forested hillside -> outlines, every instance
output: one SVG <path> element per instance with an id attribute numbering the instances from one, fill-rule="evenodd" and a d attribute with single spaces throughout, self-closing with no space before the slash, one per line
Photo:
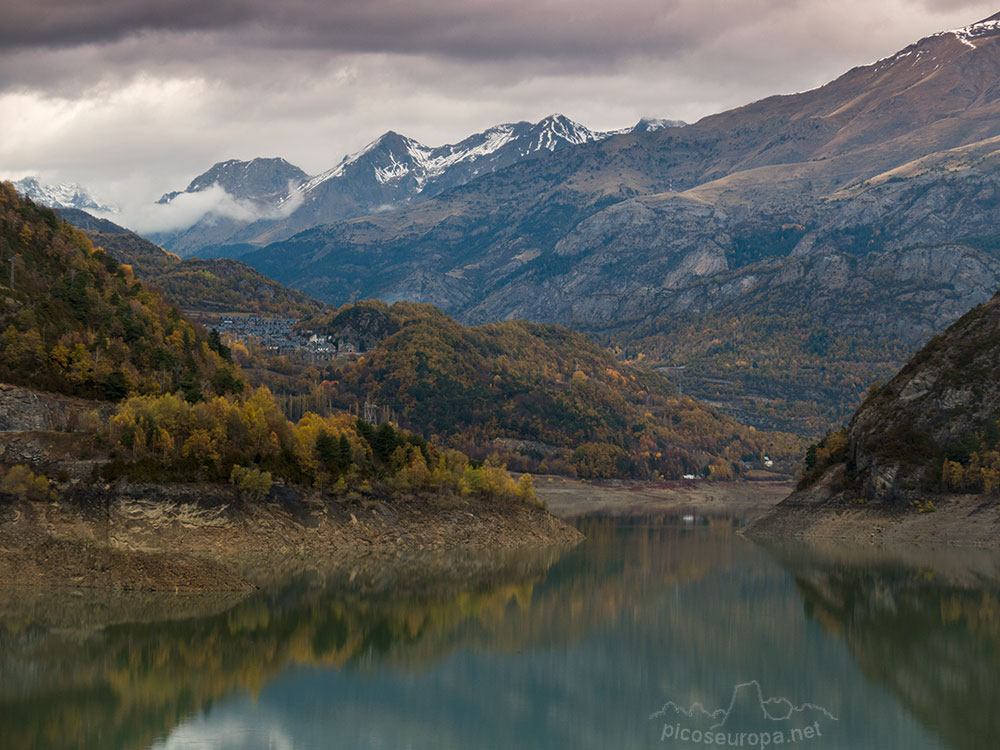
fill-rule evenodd
<path id="1" fill-rule="evenodd" d="M 209 312 L 236 312 L 297 318 L 316 313 L 324 308 L 323 304 L 300 292 L 286 287 L 266 277 L 244 263 L 226 258 L 204 260 L 195 258 L 182 259 L 136 234 L 105 220 L 97 219 L 80 210 L 60 209 L 58 214 L 67 221 L 83 230 L 94 245 L 101 248 L 121 263 L 130 265 L 138 278 L 162 292 L 167 299 L 185 309 Z"/>
<path id="2" fill-rule="evenodd" d="M 245 394 L 245 379 L 216 332 L 209 335 L 188 321 L 158 293 L 137 282 L 131 267 L 120 263 L 51 211 L 19 196 L 9 183 L 0 183 L 0 253 L 13 270 L 13 287 L 0 288 L 0 380 L 46 390 L 120 402 L 115 414 L 100 432 L 99 442 L 108 447 L 107 461 L 98 472 L 106 479 L 229 482 L 248 498 L 266 495 L 275 479 L 337 493 L 434 493 L 534 501 L 530 476 L 516 484 L 499 464 L 472 465 L 458 450 L 441 451 L 422 438 L 397 430 L 387 423 L 376 427 L 346 414 L 308 415 L 293 424 L 284 416 L 266 387 Z M 0 493 L 47 497 L 49 480 L 21 464 L 7 471 L 0 465 L 4 480 Z"/>
<path id="3" fill-rule="evenodd" d="M 427 304 L 364 302 L 303 323 L 312 330 L 357 343 L 371 350 L 355 362 L 345 362 L 328 374 L 323 391 L 341 408 L 357 408 L 366 400 L 389 412 L 405 427 L 475 454 L 500 452 L 526 468 L 574 472 L 585 477 L 633 476 L 678 478 L 684 474 L 702 472 L 718 478 L 730 478 L 751 466 L 760 466 L 765 453 L 791 471 L 801 445 L 789 435 L 754 430 L 681 393 L 669 380 L 655 373 L 626 366 L 584 336 L 561 327 L 517 321 L 465 327 Z"/>
<path id="4" fill-rule="evenodd" d="M 8 182 L 0 184 L 0 251 L 4 266 L 4 286 L 0 288 L 0 380 L 63 393 L 118 401 L 130 392 L 159 395 L 180 390 L 194 401 L 205 395 L 239 392 L 244 385 L 220 344 L 183 318 L 177 309 L 136 279 L 132 269 L 95 247 L 82 233 L 58 219 L 54 212 L 21 198 Z"/>

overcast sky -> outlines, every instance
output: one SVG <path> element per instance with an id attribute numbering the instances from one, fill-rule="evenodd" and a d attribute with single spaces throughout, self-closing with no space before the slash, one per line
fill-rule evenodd
<path id="1" fill-rule="evenodd" d="M 646 115 L 691 120 L 770 95 L 814 88 L 857 65 L 874 61 L 936 31 L 967 25 L 997 11 L 989 3 L 955 0 L 405 0 L 0 0 L 0 177 L 40 176 L 43 180 L 80 182 L 108 202 L 151 201 L 167 190 L 183 188 L 191 178 L 221 159 L 282 156 L 314 175 L 390 128 L 432 145 L 455 141 L 498 122 L 538 119 L 558 111 L 596 130 L 623 127 Z"/>

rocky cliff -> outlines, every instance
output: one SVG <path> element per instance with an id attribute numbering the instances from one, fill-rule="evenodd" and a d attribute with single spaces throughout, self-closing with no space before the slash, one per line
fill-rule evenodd
<path id="1" fill-rule="evenodd" d="M 104 423 L 114 410 L 113 404 L 76 398 L 38 391 L 0 382 L 0 433 L 31 431 L 57 431 L 61 432 L 92 431 Z"/>
<path id="2" fill-rule="evenodd" d="M 932 339 L 888 384 L 875 389 L 848 424 L 848 467 L 862 497 L 871 501 L 890 504 L 918 501 L 927 494 L 950 488 L 943 473 L 946 461 L 970 469 L 974 459 L 979 458 L 979 469 L 988 469 L 1000 434 L 1000 294 L 969 312 L 944 333 Z"/>
<path id="3" fill-rule="evenodd" d="M 888 384 L 875 387 L 843 431 L 829 435 L 809 452 L 806 473 L 798 491 L 753 525 L 752 533 L 906 539 L 911 537 L 992 545 L 1000 544 L 1000 376 L 1000 294 L 978 306 L 924 346 Z"/>

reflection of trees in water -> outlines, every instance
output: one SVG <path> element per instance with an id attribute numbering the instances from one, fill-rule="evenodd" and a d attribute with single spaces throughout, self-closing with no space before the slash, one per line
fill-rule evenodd
<path id="1" fill-rule="evenodd" d="M 144 747 L 182 719 L 236 689 L 256 691 L 290 663 L 341 666 L 360 654 L 379 656 L 398 643 L 413 643 L 425 639 L 447 641 L 447 634 L 468 617 L 490 618 L 516 601 L 526 607 L 534 585 L 558 557 L 559 550 L 543 549 L 483 557 L 474 552 L 454 560 L 443 554 L 418 561 L 372 560 L 353 568 L 304 574 L 282 587 L 256 593 L 228 609 L 215 607 L 211 597 L 199 598 L 205 614 L 190 613 L 183 619 L 120 623 L 83 632 L 69 618 L 78 610 L 56 597 L 51 606 L 60 611 L 44 627 L 8 608 L 0 621 L 0 673 L 10 677 L 0 695 L 0 733 L 4 748 L 93 747 Z M 162 595 L 152 596 L 153 603 L 128 594 L 128 606 L 141 613 L 163 612 Z M 117 601 L 110 619 L 125 619 L 127 606 Z M 22 611 L 37 611 L 38 601 L 21 601 Z M 188 598 L 174 600 L 190 607 Z"/>
<path id="2" fill-rule="evenodd" d="M 675 526 L 585 518 L 580 523 L 589 540 L 579 548 L 373 560 L 331 570 L 306 572 L 245 598 L 87 595 L 62 595 L 50 600 L 0 591 L 0 729 L 1 747 L 141 747 L 236 690 L 257 691 L 290 665 L 314 665 L 336 670 L 376 672 L 409 682 L 409 672 L 435 676 L 438 664 L 458 650 L 502 657 L 475 661 L 487 682 L 498 663 L 510 664 L 517 679 L 502 696 L 521 697 L 523 666 L 537 658 L 513 655 L 537 650 L 541 675 L 558 664 L 555 679 L 536 685 L 537 713 L 553 703 L 579 706 L 572 725 L 612 745 L 632 729 L 634 707 L 652 710 L 661 698 L 719 704 L 730 696 L 734 679 L 756 679 L 772 693 L 817 700 L 837 715 L 857 717 L 837 728 L 854 746 L 863 746 L 878 722 L 891 747 L 894 726 L 913 725 L 912 715 L 957 748 L 999 747 L 994 707 L 1000 663 L 1000 599 L 996 586 L 901 564 L 825 558 L 812 549 L 798 556 L 777 552 L 795 580 L 727 528 Z M 406 729 L 421 724 L 426 703 L 402 712 L 395 693 L 371 689 L 349 707 Z M 900 704 L 869 694 L 839 644 L 817 643 L 818 628 L 802 617 L 803 601 L 810 618 L 844 641 L 871 682 L 892 688 Z M 434 693 L 434 701 L 454 701 L 472 712 L 492 704 L 496 694 L 486 686 L 473 696 L 463 683 L 451 694 Z M 377 685 L 374 674 L 359 682 L 325 673 L 348 703 L 358 684 Z M 481 717 L 499 737 L 518 738 L 502 714 Z M 446 690 L 449 680 L 438 675 L 437 690 Z M 816 659 L 803 670 L 800 656 Z"/>
<path id="3" fill-rule="evenodd" d="M 493 612 L 490 618 L 467 618 L 450 637 L 448 648 L 476 646 L 513 652 L 527 648 L 566 645 L 589 635 L 598 627 L 611 627 L 624 619 L 642 626 L 650 605 L 675 586 L 695 583 L 716 572 L 732 569 L 737 549 L 748 551 L 747 545 L 733 535 L 729 523 L 722 528 L 686 528 L 639 519 L 632 528 L 623 528 L 623 519 L 592 517 L 576 521 L 588 541 L 566 553 L 531 590 L 530 603 Z M 440 645 L 430 639 L 393 649 L 387 656 L 394 665 L 415 664 L 440 657 Z"/>
<path id="4" fill-rule="evenodd" d="M 734 542 L 730 533 L 648 526 L 620 532 L 610 520 L 585 522 L 588 545 L 565 553 L 550 548 L 489 554 L 439 555 L 415 560 L 371 561 L 353 568 L 300 575 L 286 585 L 258 592 L 236 604 L 211 598 L 171 600 L 191 609 L 168 621 L 171 598 L 156 594 L 148 600 L 133 594 L 120 602 L 102 592 L 108 625 L 80 627 L 80 608 L 59 595 L 47 601 L 8 601 L 0 620 L 0 673 L 7 677 L 0 692 L 0 733 L 5 748 L 50 747 L 136 747 L 147 745 L 181 720 L 235 690 L 256 691 L 290 664 L 411 669 L 439 660 L 459 646 L 516 651 L 525 646 L 561 643 L 583 636 L 595 626 L 629 614 L 634 603 L 654 597 L 671 585 L 699 580 L 711 571 L 731 567 Z M 130 610 L 149 622 L 128 622 Z"/>
<path id="5" fill-rule="evenodd" d="M 809 615 L 831 633 L 843 638 L 869 680 L 887 686 L 924 726 L 955 748 L 993 750 L 1000 745 L 1000 587 L 995 574 L 988 582 L 974 575 L 963 575 L 953 567 L 943 574 L 931 567 L 917 568 L 870 560 L 858 566 L 840 560 L 823 564 L 796 556 L 787 561 Z"/>

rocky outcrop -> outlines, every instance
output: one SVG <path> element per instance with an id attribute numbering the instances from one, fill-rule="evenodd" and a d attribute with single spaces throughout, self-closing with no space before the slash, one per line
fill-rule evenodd
<path id="1" fill-rule="evenodd" d="M 976 307 L 943 333 L 931 340 L 889 383 L 875 389 L 853 416 L 843 435 L 829 437 L 816 448 L 817 463 L 806 477 L 805 486 L 752 525 L 750 533 L 765 535 L 828 536 L 863 539 L 884 533 L 898 541 L 910 538 L 1000 546 L 1000 513 L 995 495 L 1000 484 L 1000 333 L 1000 293 L 985 304 Z"/>
<path id="2" fill-rule="evenodd" d="M 0 432 L 46 431 L 79 432 L 93 431 L 105 422 L 113 412 L 114 408 L 112 404 L 92 401 L 39 391 L 8 384 L 0 383 Z"/>
<path id="3" fill-rule="evenodd" d="M 986 304 L 978 306 L 922 349 L 891 382 L 875 390 L 855 414 L 848 427 L 849 458 L 863 498 L 877 502 L 898 503 L 916 500 L 934 488 L 939 479 L 942 461 L 950 456 L 962 461 L 961 452 L 967 453 L 979 445 L 987 431 L 995 428 L 1000 411 L 1000 300 L 1000 294 Z"/>

